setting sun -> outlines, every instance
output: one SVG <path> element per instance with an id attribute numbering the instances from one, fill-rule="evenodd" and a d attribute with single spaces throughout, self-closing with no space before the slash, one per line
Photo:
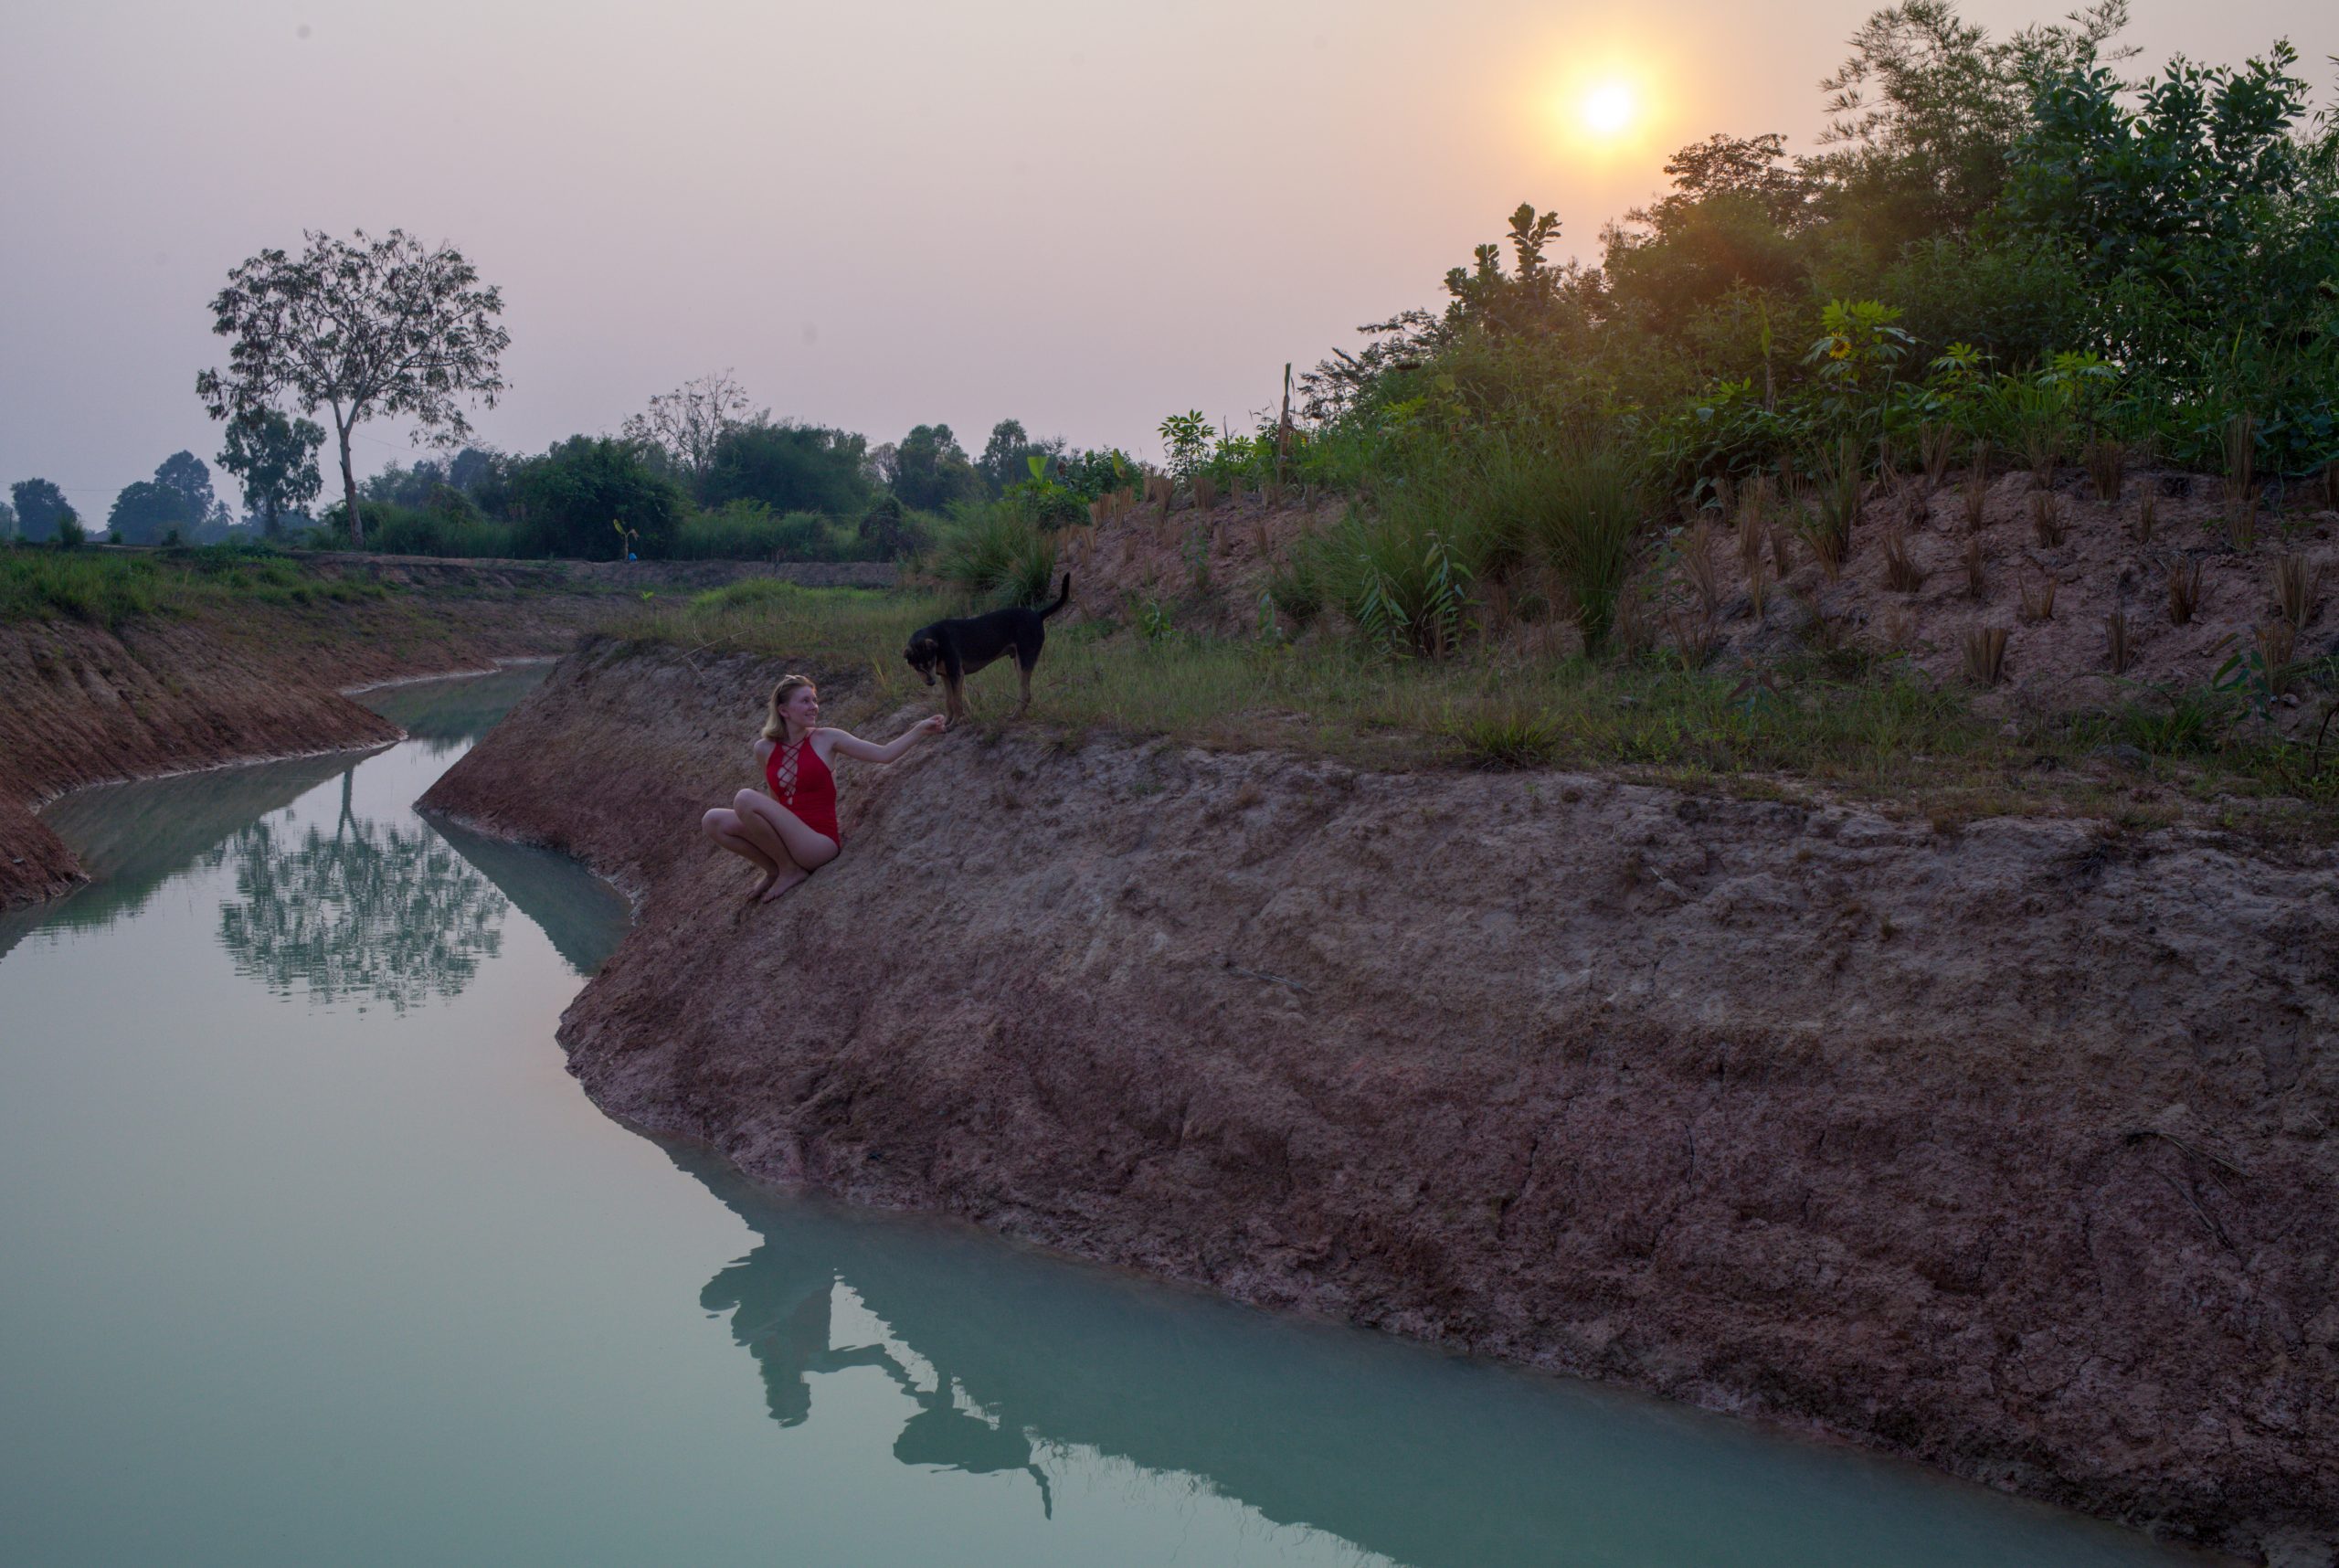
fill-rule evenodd
<path id="1" fill-rule="evenodd" d="M 1622 81 L 1609 81 L 1595 87 L 1582 102 L 1582 115 L 1585 125 L 1596 135 L 1613 137 L 1621 133 L 1633 123 L 1637 105 L 1632 89 Z"/>

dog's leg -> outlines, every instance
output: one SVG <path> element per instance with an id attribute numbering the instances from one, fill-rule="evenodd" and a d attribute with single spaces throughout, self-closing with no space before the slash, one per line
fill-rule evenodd
<path id="1" fill-rule="evenodd" d="M 1031 703 L 1031 681 L 1032 671 L 1032 664 L 1019 658 L 1017 662 L 1021 690 L 1021 702 L 1017 711 L 1019 718 L 1027 713 Z"/>
<path id="2" fill-rule="evenodd" d="M 946 715 L 949 723 L 956 724 L 966 716 L 965 667 L 953 641 L 945 640 L 942 649 L 941 673 L 946 692 Z"/>

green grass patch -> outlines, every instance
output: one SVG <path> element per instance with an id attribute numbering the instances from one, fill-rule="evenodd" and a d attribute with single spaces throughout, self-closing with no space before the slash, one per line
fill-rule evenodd
<path id="1" fill-rule="evenodd" d="M 182 617 L 241 604 L 296 605 L 365 602 L 387 597 L 380 585 L 321 576 L 283 556 L 226 547 L 148 552 L 69 551 L 19 545 L 0 552 L 0 623 L 63 619 L 111 628 L 139 618 Z"/>
<path id="2" fill-rule="evenodd" d="M 2339 791 L 2339 762 L 2315 774 L 2296 747 L 2255 733 L 2230 704 L 2198 717 L 2192 698 L 2155 704 L 2184 712 L 2176 724 L 2155 722 L 2152 707 L 2037 720 L 2007 734 L 2002 715 L 1977 713 L 1962 689 L 1935 686 L 1898 659 L 1847 665 L 1811 658 L 1773 669 L 1767 680 L 1669 666 L 1459 655 L 1441 660 L 1374 658 L 1349 640 L 1264 643 L 1084 621 L 1055 631 L 1034 684 L 1039 721 L 1075 735 L 1094 729 L 1222 748 L 1272 747 L 1379 767 L 1556 768 L 1615 772 L 1688 788 L 1773 796 L 1787 783 L 1805 792 L 1857 798 L 1948 822 L 2009 812 L 2066 811 L 2152 821 L 2183 816 L 2187 799 L 2234 797 L 2310 803 Z M 803 668 L 866 677 L 874 703 L 888 707 L 926 695 L 900 654 L 913 629 L 965 606 L 946 596 L 824 588 L 755 581 L 705 593 L 683 605 L 650 609 L 619 630 L 634 641 L 778 656 Z M 998 722 L 1012 711 L 1015 683 L 1003 665 L 969 682 L 977 723 Z M 2108 778 L 2097 751 L 2112 738 L 2144 749 L 2148 774 Z"/>

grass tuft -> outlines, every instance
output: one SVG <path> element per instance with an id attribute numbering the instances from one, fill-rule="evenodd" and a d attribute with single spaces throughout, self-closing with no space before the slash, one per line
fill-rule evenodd
<path id="1" fill-rule="evenodd" d="M 1559 752 L 1561 738 L 1558 728 L 1543 718 L 1517 709 L 1471 715 L 1455 721 L 1450 731 L 1467 765 L 1490 769 L 1516 769 L 1547 766 Z"/>
<path id="2" fill-rule="evenodd" d="M 2063 544 L 2067 532 L 2067 524 L 2061 510 L 2059 497 L 2051 492 L 2040 490 L 2030 496 L 2030 508 L 2035 535 L 2042 547 L 2056 547 Z"/>
<path id="3" fill-rule="evenodd" d="M 1886 531 L 1883 543 L 1884 575 L 1886 585 L 1894 591 L 1914 594 L 1922 588 L 1927 574 L 1910 555 L 1906 538 L 1897 526 Z"/>
<path id="4" fill-rule="evenodd" d="M 2058 579 L 2050 573 L 2043 572 L 2020 588 L 2020 616 L 2026 622 L 2041 622 L 2052 620 L 2059 585 Z"/>
<path id="5" fill-rule="evenodd" d="M 1967 631 L 1963 641 L 1964 670 L 1969 681 L 1986 689 L 1995 687 L 2004 678 L 2006 655 L 2009 636 L 2008 630 L 2002 628 L 1976 627 Z"/>
<path id="6" fill-rule="evenodd" d="M 2166 578 L 2166 599 L 2171 623 L 2177 626 L 2189 624 L 2197 611 L 2201 599 L 2202 566 L 2197 560 L 2176 559 L 2168 563 Z"/>

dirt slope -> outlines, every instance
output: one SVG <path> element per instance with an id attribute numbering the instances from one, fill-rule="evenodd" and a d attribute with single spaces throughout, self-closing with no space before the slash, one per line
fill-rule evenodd
<path id="1" fill-rule="evenodd" d="M 496 561 L 342 554 L 302 556 L 303 570 L 321 578 L 354 577 L 393 590 L 378 601 L 309 606 L 256 601 L 189 620 L 145 619 L 111 629 L 67 620 L 0 624 L 0 909 L 56 895 L 82 881 L 81 867 L 36 814 L 38 807 L 70 789 L 276 756 L 382 744 L 398 737 L 397 727 L 342 693 L 379 682 L 482 669 L 501 659 L 563 653 L 580 632 L 640 610 L 642 593 L 685 595 L 751 577 L 776 577 L 813 586 L 890 586 L 894 567 L 880 563 Z"/>
<path id="2" fill-rule="evenodd" d="M 0 625 L 0 908 L 56 895 L 81 881 L 80 866 L 35 812 L 56 795 L 93 783 L 190 770 L 238 760 L 386 743 L 398 736 L 397 727 L 341 693 L 346 686 L 489 667 L 496 659 L 565 652 L 581 630 L 639 604 L 630 595 L 540 590 L 477 573 L 424 597 L 330 606 L 246 605 L 231 615 L 134 620 L 115 630 L 68 620 Z"/>
<path id="3" fill-rule="evenodd" d="M 1370 775 L 1281 758 L 953 734 L 889 770 L 846 768 L 847 853 L 779 906 L 743 908 L 747 872 L 694 838 L 696 814 L 746 781 L 754 714 L 778 667 L 588 643 L 425 799 L 489 831 L 565 847 L 614 875 L 640 901 L 636 931 L 563 1022 L 574 1069 L 605 1108 L 650 1128 L 708 1140 L 755 1177 L 965 1216 L 1003 1231 L 1222 1290 L 1830 1431 L 2015 1489 L 2238 1550 L 2323 1552 L 2339 1533 L 2339 894 L 2330 856 L 2285 864 L 2186 831 L 2118 838 L 2074 822 L 1992 821 L 1949 837 L 1857 812 L 1705 800 L 1575 776 Z M 831 716 L 888 735 L 908 715 L 857 714 L 832 683 Z"/>
<path id="4" fill-rule="evenodd" d="M 2291 633 L 2291 659 L 2302 663 L 2339 654 L 2339 514 L 2306 500 L 2264 516 L 2249 550 L 2233 547 L 2215 478 L 2158 469 L 2130 475 L 2118 503 L 2099 504 L 2080 471 L 2067 469 L 2045 488 L 2027 470 L 1996 475 L 1983 490 L 1977 527 L 1969 525 L 1963 476 L 1936 493 L 1916 481 L 1897 491 L 1875 484 L 1839 576 L 1830 577 L 1790 529 L 1763 545 L 1764 602 L 1757 614 L 1734 532 L 1721 525 L 1710 535 L 1718 604 L 1711 629 L 1716 659 L 1765 662 L 1812 641 L 1852 641 L 1902 656 L 1932 681 L 1963 683 L 1966 634 L 1980 627 L 2008 632 L 2006 685 L 1982 701 L 2058 710 L 2132 700 L 2147 686 L 2200 687 L 2279 620 L 2276 564 L 2295 557 L 2305 591 L 2304 621 Z M 1148 602 L 1166 606 L 1179 626 L 1246 636 L 1257 628 L 1268 571 L 1311 534 L 1333 527 L 1349 502 L 1328 496 L 1313 509 L 1269 506 L 1254 493 L 1203 512 L 1144 508 L 1067 535 L 1062 555 L 1080 581 L 1080 612 L 1128 617 Z M 1681 557 L 1689 541 L 1678 532 L 1646 560 L 1638 585 L 1660 643 L 1672 645 L 1667 614 L 1704 624 Z M 1487 605 L 1491 631 L 1542 652 L 1576 647 L 1572 629 L 1514 627 Z M 2171 570 L 2197 572 L 2198 603 L 2180 625 L 2168 606 Z M 1913 587 L 1897 588 L 1888 579 L 1886 542 L 1896 534 L 1918 575 Z M 2312 718 L 2320 703 L 2312 690 L 2282 699 L 2300 723 Z M 2110 618 L 2123 617 L 2126 662 L 2111 670 Z M 1983 556 L 1983 593 L 1972 595 L 1964 557 L 1971 541 Z M 2044 544 L 2036 514 L 2046 505 L 2061 537 Z M 1790 568 L 1782 582 L 1775 561 L 1783 544 Z"/>

